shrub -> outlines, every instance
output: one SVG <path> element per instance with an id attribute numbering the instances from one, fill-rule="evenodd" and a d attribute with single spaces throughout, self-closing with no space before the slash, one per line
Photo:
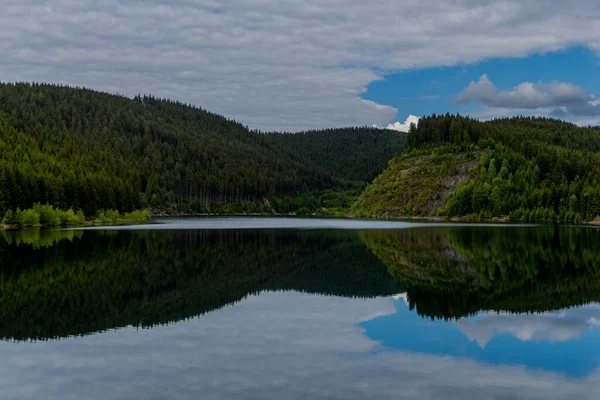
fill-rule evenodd
<path id="1" fill-rule="evenodd" d="M 20 214 L 20 224 L 24 226 L 30 226 L 39 225 L 40 223 L 40 215 L 36 210 L 32 209 L 25 209 L 27 210 L 23 210 Z"/>
<path id="2" fill-rule="evenodd" d="M 80 209 L 76 214 L 72 208 L 68 209 L 70 210 L 64 211 L 60 211 L 60 215 L 61 225 L 65 226 L 69 225 L 73 225 L 80 224 L 86 221 L 82 211 Z"/>
<path id="3" fill-rule="evenodd" d="M 78 223 L 82 223 L 86 220 L 83 212 L 80 208 L 76 214 L 76 222 Z"/>
<path id="4" fill-rule="evenodd" d="M 52 206 L 47 204 L 42 206 L 40 203 L 36 203 L 32 209 L 39 214 L 39 223 L 46 225 L 61 226 L 61 215 L 63 212 L 57 209 Z"/>
<path id="5" fill-rule="evenodd" d="M 50 205 L 42 205 L 36 202 L 32 209 L 21 210 L 19 207 L 16 211 L 8 210 L 0 221 L 3 224 L 27 226 L 40 225 L 60 226 L 73 225 L 85 222 L 85 216 L 80 209 L 76 214 L 72 208 L 65 211 L 57 209 Z"/>
<path id="6" fill-rule="evenodd" d="M 5 214 L 2 220 L 2 224 L 16 224 L 18 223 L 12 210 L 8 210 Z"/>
<path id="7" fill-rule="evenodd" d="M 137 210 L 132 212 L 124 214 L 123 219 L 130 220 L 145 220 L 150 218 L 150 214 L 148 210 Z"/>
<path id="8" fill-rule="evenodd" d="M 99 210 L 96 217 L 96 220 L 103 222 L 107 221 L 107 218 L 104 210 Z"/>
<path id="9" fill-rule="evenodd" d="M 118 211 L 119 210 L 107 210 L 105 214 L 106 215 L 106 219 L 110 220 L 114 222 L 118 221 L 120 219 L 120 215 Z"/>

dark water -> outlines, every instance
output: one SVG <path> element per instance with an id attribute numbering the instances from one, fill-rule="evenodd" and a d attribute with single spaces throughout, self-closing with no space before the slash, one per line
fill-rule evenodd
<path id="1" fill-rule="evenodd" d="M 592 228 L 560 227 L 414 225 L 403 223 L 338 222 L 311 220 L 227 219 L 171 221 L 131 229 L 0 232 L 0 399 L 365 399 L 600 399 L 600 231 Z"/>

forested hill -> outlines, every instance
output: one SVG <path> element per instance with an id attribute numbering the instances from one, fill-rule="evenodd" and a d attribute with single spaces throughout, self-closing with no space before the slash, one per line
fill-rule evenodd
<path id="1" fill-rule="evenodd" d="M 37 202 L 46 203 L 62 208 L 82 209 L 86 215 L 93 215 L 100 209 L 115 209 L 126 211 L 142 207 L 191 209 L 202 212 L 210 204 L 226 205 L 234 202 L 261 203 L 264 198 L 284 198 L 304 192 L 321 191 L 336 185 L 330 170 L 339 170 L 327 164 L 325 168 L 273 140 L 272 136 L 250 131 L 240 124 L 199 108 L 150 96 L 137 96 L 133 99 L 85 89 L 43 84 L 20 84 L 0 84 L 0 219 L 7 209 L 28 208 Z M 380 155 L 372 161 L 361 164 L 365 169 L 374 170 L 382 163 Z M 337 136 L 353 135 L 353 130 L 339 130 Z M 370 146 L 364 134 L 365 146 Z"/>
<path id="2" fill-rule="evenodd" d="M 482 122 L 464 117 L 451 115 L 433 116 L 420 119 L 419 126 L 409 131 L 409 143 L 411 150 L 391 162 L 389 167 L 367 188 L 353 208 L 354 215 L 376 217 L 443 216 L 476 219 L 509 218 L 516 221 L 559 222 L 568 223 L 593 220 L 600 215 L 600 128 L 582 128 L 573 124 L 551 119 L 519 117 Z"/>
<path id="3" fill-rule="evenodd" d="M 101 208 L 127 210 L 145 206 L 160 207 L 181 203 L 241 200 L 254 200 L 269 195 L 292 195 L 304 188 L 324 188 L 332 185 L 332 180 L 322 169 L 304 164 L 292 158 L 287 151 L 270 143 L 261 135 L 250 132 L 240 124 L 200 109 L 175 102 L 148 97 L 127 98 L 83 89 L 50 85 L 2 84 L 0 88 L 0 150 L 1 208 L 29 207 L 35 202 L 49 203 L 64 208 L 81 208 L 88 215 Z"/>
<path id="4" fill-rule="evenodd" d="M 268 135 L 272 141 L 289 149 L 296 155 L 306 162 L 319 165 L 334 177 L 347 180 L 369 182 L 385 168 L 389 160 L 399 155 L 405 150 L 408 135 L 397 131 L 367 127 L 360 128 L 344 128 L 302 132 L 291 134 L 272 133 Z"/>

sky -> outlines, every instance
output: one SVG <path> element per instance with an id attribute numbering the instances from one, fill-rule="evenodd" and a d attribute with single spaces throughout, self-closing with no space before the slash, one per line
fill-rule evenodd
<path id="1" fill-rule="evenodd" d="M 583 125 L 600 125 L 600 79 L 596 79 L 600 68 L 600 8 L 595 0 L 568 2 L 533 0 L 464 0 L 445 2 L 431 0 L 363 1 L 339 0 L 252 0 L 246 1 L 216 0 L 3 0 L 0 16 L 0 82 L 35 81 L 81 86 L 124 95 L 151 94 L 193 104 L 237 120 L 256 129 L 293 131 L 340 126 L 390 125 L 403 131 L 416 117 L 433 113 L 458 112 L 483 119 L 514 115 L 553 116 Z"/>

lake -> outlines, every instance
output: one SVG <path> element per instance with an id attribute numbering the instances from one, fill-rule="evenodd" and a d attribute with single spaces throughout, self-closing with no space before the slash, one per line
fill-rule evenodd
<path id="1" fill-rule="evenodd" d="M 166 218 L 146 225 L 59 230 L 0 231 L 0 399 L 363 399 L 599 399 L 600 387 L 600 230 L 590 227 L 474 225 L 278 218 Z"/>

